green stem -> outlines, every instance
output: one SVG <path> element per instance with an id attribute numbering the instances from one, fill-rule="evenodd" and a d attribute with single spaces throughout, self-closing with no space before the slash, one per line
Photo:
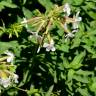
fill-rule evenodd
<path id="1" fill-rule="evenodd" d="M 28 91 L 18 87 L 13 87 L 16 89 L 20 90 L 24 92 L 26 92 Z"/>

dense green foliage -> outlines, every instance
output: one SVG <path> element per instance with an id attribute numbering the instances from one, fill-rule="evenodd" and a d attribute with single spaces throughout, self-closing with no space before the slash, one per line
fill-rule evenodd
<path id="1" fill-rule="evenodd" d="M 18 81 L 20 81 L 16 84 L 13 84 L 13 85 L 7 88 L 0 87 L 1 92 L 1 96 L 20 96 L 18 95 L 25 96 L 96 96 L 96 1 L 94 0 L 0 0 L 0 54 L 4 54 L 5 50 L 9 50 L 13 52 L 15 56 L 14 63 L 14 67 L 11 67 L 12 73 L 15 70 L 19 77 Z M 71 17 L 79 11 L 81 12 L 79 14 L 81 18 L 82 16 L 82 20 L 79 24 L 79 28 L 78 32 L 74 33 L 75 36 L 72 38 L 67 38 L 67 41 L 66 38 L 66 33 L 64 33 L 64 29 L 61 27 L 57 18 L 59 15 L 58 11 L 54 11 L 54 13 L 50 15 L 49 13 L 53 10 L 59 9 L 58 8 L 58 6 L 61 6 L 65 4 L 65 3 L 69 3 L 71 7 Z M 52 17 L 53 23 L 52 27 L 49 31 L 50 35 L 48 38 L 50 38 L 54 39 L 55 44 L 54 45 L 56 49 L 55 51 L 49 51 L 51 52 L 46 51 L 46 49 L 42 47 L 42 45 L 39 39 L 39 44 L 38 42 L 31 32 L 27 32 L 27 26 L 30 31 L 43 31 L 38 34 L 42 37 L 42 32 L 45 32 L 43 35 L 48 31 L 46 31 L 48 27 L 46 21 L 47 23 L 46 18 L 48 19 Z M 26 24 L 22 24 L 23 19 L 26 18 L 29 20 L 32 18 L 38 17 L 42 17 L 46 22 L 44 24 L 41 19 L 37 19 L 26 26 Z M 46 24 L 42 26 L 46 29 L 46 30 L 42 28 L 42 30 L 37 29 L 34 22 L 39 22 L 39 25 Z M 59 10 L 60 14 L 61 18 L 62 17 L 61 10 Z M 40 52 L 37 52 L 38 48 L 39 46 L 40 48 Z M 2 55 L 0 55 L 0 62 L 2 61 L 1 59 Z M 71 24 L 70 23 L 68 29 L 70 29 Z M 0 69 L 1 71 L 1 67 L 0 65 Z M 47 41 L 46 38 L 45 41 Z"/>

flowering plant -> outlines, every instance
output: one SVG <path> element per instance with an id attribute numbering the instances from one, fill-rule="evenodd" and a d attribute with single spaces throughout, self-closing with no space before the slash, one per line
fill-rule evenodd
<path id="1" fill-rule="evenodd" d="M 36 0 L 22 0 L 18 1 L 10 0 L 0 0 L 0 17 L 1 21 L 0 30 L 0 96 L 17 96 L 21 95 L 28 96 L 81 96 L 96 96 L 96 66 L 95 62 L 96 58 L 96 27 L 95 29 L 96 21 L 96 2 L 93 0 Z"/>

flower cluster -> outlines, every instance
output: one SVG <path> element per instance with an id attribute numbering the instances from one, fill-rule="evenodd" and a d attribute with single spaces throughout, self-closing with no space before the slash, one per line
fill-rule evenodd
<path id="1" fill-rule="evenodd" d="M 14 54 L 11 52 L 7 50 L 8 51 L 6 51 L 3 53 L 8 56 L 5 56 L 7 58 L 2 57 L 0 63 L 0 86 L 4 87 L 5 88 L 6 88 L 12 85 L 12 83 L 18 83 L 18 75 L 14 73 L 15 69 L 15 65 L 13 65 Z M 6 59 L 6 63 L 5 61 Z M 5 59 L 2 59 L 3 58 Z M 13 70 L 13 71 L 12 72 L 12 70 Z"/>
<path id="2" fill-rule="evenodd" d="M 76 14 L 77 15 L 73 15 L 73 18 L 71 18 L 69 17 L 71 13 L 71 9 L 69 4 L 67 2 L 64 6 L 63 11 L 65 12 L 65 16 L 64 29 L 67 33 L 68 34 L 64 37 L 69 38 L 70 38 L 74 37 L 74 33 L 77 32 L 78 32 L 79 24 L 79 23 L 82 19 L 83 18 L 79 17 L 79 12 L 80 14 L 79 10 Z M 71 23 L 72 23 L 72 31 L 71 33 L 68 27 L 68 24 Z"/>
<path id="3" fill-rule="evenodd" d="M 5 88 L 10 87 L 8 86 L 12 85 L 13 81 L 14 83 L 18 83 L 18 75 L 16 74 L 11 73 L 8 78 L 7 76 L 6 77 L 2 76 L 1 78 L 0 76 L 0 85 L 4 87 Z M 0 73 L 3 73 L 0 75 L 6 75 L 9 73 L 6 73 L 2 71 Z"/>
<path id="4" fill-rule="evenodd" d="M 39 47 L 37 51 L 37 53 L 39 52 L 41 47 L 47 48 L 46 49 L 46 51 L 54 51 L 57 49 L 54 46 L 54 41 L 52 37 L 51 36 L 49 31 L 50 31 L 52 25 L 54 25 L 54 21 L 60 22 L 58 24 L 62 25 L 60 26 L 64 28 L 64 31 L 66 35 L 65 36 L 66 39 L 65 40 L 68 38 L 71 38 L 75 36 L 74 33 L 77 32 L 78 32 L 79 24 L 79 23 L 82 19 L 83 18 L 79 17 L 79 13 L 81 12 L 78 11 L 75 16 L 74 14 L 72 18 L 71 15 L 72 17 L 71 13 L 71 9 L 69 4 L 67 2 L 66 4 L 62 6 L 59 6 L 57 5 L 53 7 L 55 8 L 46 15 L 40 14 L 41 15 L 36 17 L 32 17 L 32 18 L 27 20 L 25 17 L 24 19 L 21 23 L 21 24 L 25 24 L 25 26 L 27 30 L 27 32 L 31 33 L 31 36 L 35 37 L 39 45 Z M 31 23 L 33 27 L 33 29 L 37 30 L 35 32 L 31 31 L 28 28 L 28 24 Z M 65 15 L 61 16 L 62 12 Z M 70 24 L 71 22 L 72 26 L 70 28 Z M 45 40 L 46 38 L 48 42 L 46 44 L 46 40 Z"/>

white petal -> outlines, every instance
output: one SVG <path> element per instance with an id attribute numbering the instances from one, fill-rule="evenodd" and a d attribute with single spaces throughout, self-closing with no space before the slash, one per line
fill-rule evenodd
<path id="1" fill-rule="evenodd" d="M 71 38 L 74 37 L 74 34 L 70 32 L 71 33 L 68 33 L 65 37 L 69 38 L 70 36 Z"/>
<path id="2" fill-rule="evenodd" d="M 8 78 L 0 80 L 0 82 L 4 88 L 6 88 L 11 84 L 10 79 L 11 78 Z"/>
<path id="3" fill-rule="evenodd" d="M 78 29 L 75 29 L 71 32 L 74 33 L 78 32 Z"/>
<path id="4" fill-rule="evenodd" d="M 78 17 L 78 21 L 82 21 L 82 17 Z"/>
<path id="5" fill-rule="evenodd" d="M 56 50 L 54 46 L 53 47 L 51 50 L 54 51 Z"/>
<path id="6" fill-rule="evenodd" d="M 37 52 L 38 54 L 40 51 L 40 47 L 39 45 Z"/>
<path id="7" fill-rule="evenodd" d="M 17 74 L 14 74 L 14 82 L 17 83 L 18 83 L 18 78 L 19 78 Z"/>
<path id="8" fill-rule="evenodd" d="M 67 13 L 66 14 L 68 17 L 70 15 L 70 11 L 71 11 L 70 7 L 68 3 L 67 2 L 64 6 L 63 11 Z"/>
<path id="9" fill-rule="evenodd" d="M 10 57 L 8 57 L 7 60 L 7 62 L 10 62 L 14 60 Z"/>
<path id="10" fill-rule="evenodd" d="M 49 48 L 45 48 L 47 49 L 45 50 L 49 52 L 51 50 Z"/>

